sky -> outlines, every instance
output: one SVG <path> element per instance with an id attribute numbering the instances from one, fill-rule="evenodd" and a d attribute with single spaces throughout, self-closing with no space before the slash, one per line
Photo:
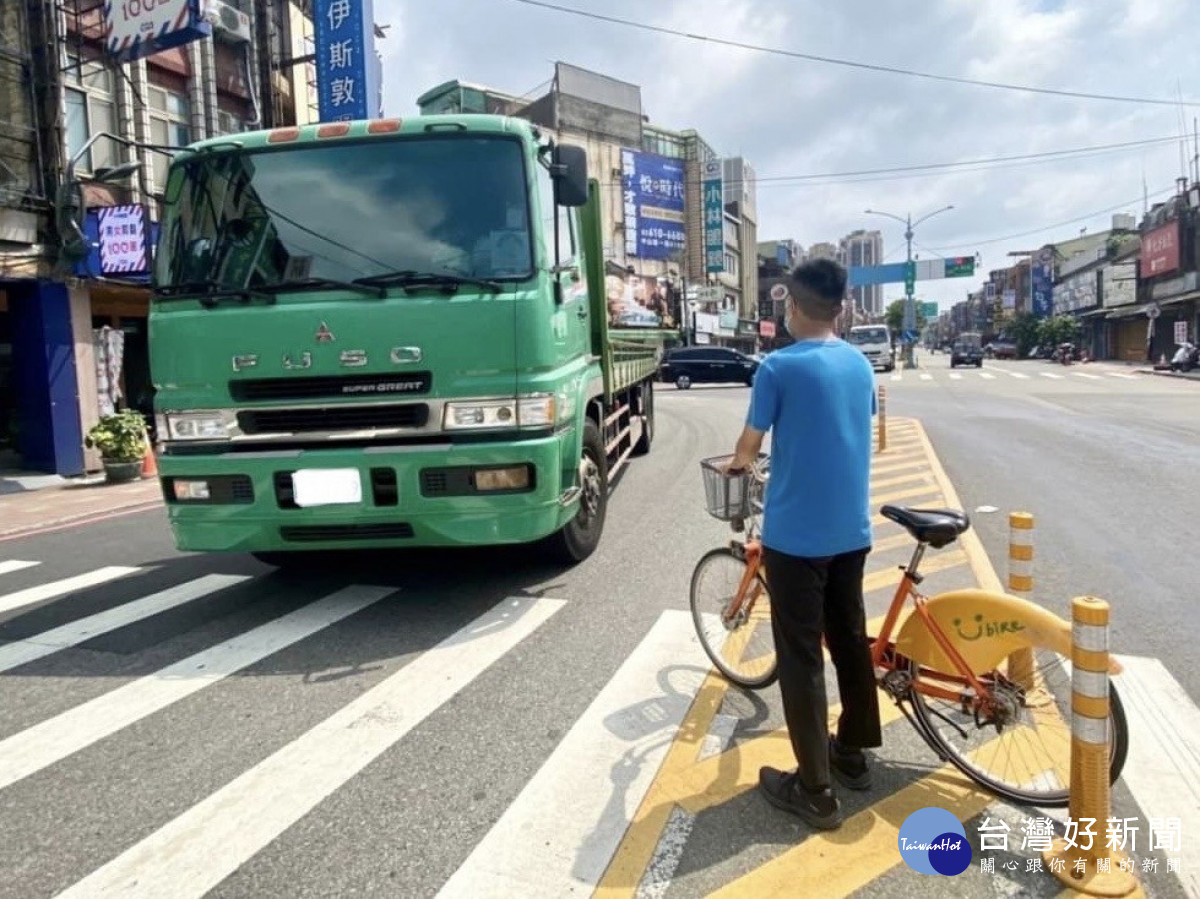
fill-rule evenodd
<path id="1" fill-rule="evenodd" d="M 423 91 L 454 78 L 533 98 L 545 94 L 557 60 L 641 85 L 643 109 L 653 123 L 675 129 L 695 128 L 721 156 L 744 156 L 756 171 L 760 240 L 793 238 L 805 245 L 837 239 L 857 228 L 881 229 L 887 263 L 906 258 L 902 224 L 863 212 L 869 208 L 916 219 L 953 204 L 915 229 L 914 254 L 920 259 L 980 253 L 983 273 L 1015 262 L 1008 254 L 1110 227 L 1113 212 L 1142 213 L 1144 192 L 1161 201 L 1191 163 L 1194 120 L 1200 116 L 1200 57 L 1193 46 L 1200 24 L 1200 5 L 1193 0 L 758 0 L 553 0 L 563 6 L 697 35 L 848 61 L 1021 86 L 1168 101 L 1164 104 L 1084 99 L 960 84 L 842 66 L 642 30 L 506 0 L 374 0 L 376 22 L 390 27 L 379 45 L 384 64 L 384 105 L 387 115 L 411 115 Z M 1152 140 L 1158 143 L 1054 158 L 926 172 L 847 177 L 841 173 L 1017 156 Z M 948 308 L 984 280 L 976 278 L 919 282 L 917 294 Z M 903 296 L 903 285 L 888 285 L 885 300 Z M 797 176 L 839 174 L 836 178 L 798 180 Z"/>

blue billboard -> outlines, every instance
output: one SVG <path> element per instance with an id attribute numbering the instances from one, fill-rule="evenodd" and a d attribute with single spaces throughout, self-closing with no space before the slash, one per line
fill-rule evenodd
<path id="1" fill-rule="evenodd" d="M 375 118 L 381 115 L 381 73 L 374 40 L 373 0 L 314 0 L 315 60 L 319 106 L 319 118 L 321 122 Z"/>
<path id="2" fill-rule="evenodd" d="M 94 208 L 86 211 L 82 224 L 89 251 L 87 257 L 73 263 L 72 274 L 84 278 L 113 278 L 125 281 L 149 283 L 153 257 L 159 234 L 159 222 L 146 222 L 145 210 L 141 207 L 120 206 Z M 137 216 L 126 218 L 134 209 L 141 210 L 139 229 Z"/>
<path id="3" fill-rule="evenodd" d="M 682 160 L 632 150 L 622 149 L 622 163 L 626 253 L 641 259 L 665 260 L 683 251 L 685 243 L 684 206 L 684 164 Z"/>
<path id="4" fill-rule="evenodd" d="M 1031 269 L 1031 278 L 1032 314 L 1038 319 L 1051 317 L 1053 313 L 1053 295 L 1054 261 L 1053 250 L 1043 249 L 1033 259 Z"/>

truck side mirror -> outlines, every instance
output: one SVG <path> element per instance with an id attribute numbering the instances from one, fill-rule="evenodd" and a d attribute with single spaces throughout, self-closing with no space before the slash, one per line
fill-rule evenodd
<path id="1" fill-rule="evenodd" d="M 585 205 L 588 199 L 587 154 L 583 148 L 569 145 L 556 145 L 553 150 L 552 173 L 554 181 L 554 199 L 556 204 L 565 207 L 579 207 Z"/>

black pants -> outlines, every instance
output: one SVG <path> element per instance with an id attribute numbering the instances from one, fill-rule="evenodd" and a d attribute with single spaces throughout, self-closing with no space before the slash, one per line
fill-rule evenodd
<path id="1" fill-rule="evenodd" d="M 812 790 L 831 786 L 828 752 L 828 709 L 821 639 L 823 633 L 836 671 L 842 708 L 836 731 L 840 745 L 857 749 L 880 746 L 882 741 L 875 679 L 867 639 L 862 584 L 865 561 L 869 548 L 826 558 L 803 558 L 764 548 L 765 571 L 771 599 L 772 621 L 785 719 L 803 785 Z"/>

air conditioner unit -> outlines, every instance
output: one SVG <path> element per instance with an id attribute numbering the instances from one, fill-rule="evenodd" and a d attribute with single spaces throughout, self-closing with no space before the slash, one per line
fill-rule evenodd
<path id="1" fill-rule="evenodd" d="M 215 37 L 230 42 L 243 43 L 252 40 L 249 16 L 224 0 L 205 0 L 203 15 L 203 19 L 212 25 Z"/>

